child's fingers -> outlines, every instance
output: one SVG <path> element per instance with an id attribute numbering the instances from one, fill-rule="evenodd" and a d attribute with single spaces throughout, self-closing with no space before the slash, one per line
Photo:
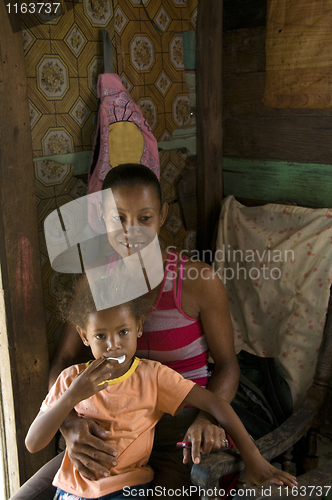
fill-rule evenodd
<path id="1" fill-rule="evenodd" d="M 85 373 L 85 376 L 93 377 L 93 379 L 97 382 L 98 380 L 98 383 L 103 382 L 110 378 L 111 374 L 110 373 L 110 368 L 108 365 L 106 358 L 101 357 L 97 359 L 88 366 L 82 373 Z"/>
<path id="2" fill-rule="evenodd" d="M 284 485 L 291 486 L 295 486 L 298 484 L 297 481 L 296 477 L 287 472 L 276 469 L 276 471 L 275 475 L 278 479 L 278 480 L 283 482 Z"/>
<path id="3" fill-rule="evenodd" d="M 274 484 L 282 486 L 282 485 L 286 486 L 293 487 L 298 485 L 296 478 L 288 473 L 286 472 L 280 471 L 273 477 L 269 478 L 269 484 Z"/>
<path id="4" fill-rule="evenodd" d="M 261 486 L 270 485 L 274 484 L 278 486 L 286 486 L 293 487 L 298 485 L 296 478 L 292 475 L 287 472 L 278 469 L 269 464 L 265 467 L 262 468 L 256 464 L 255 468 L 251 470 L 249 466 L 246 472 L 246 485 L 249 487 L 253 487 L 254 485 Z"/>
<path id="5" fill-rule="evenodd" d="M 96 392 L 99 392 L 106 388 L 109 385 L 107 381 L 103 381 L 99 383 L 98 383 L 96 388 Z"/>
<path id="6" fill-rule="evenodd" d="M 100 357 L 91 362 L 88 367 L 84 370 L 86 373 L 90 373 L 99 369 L 97 368 L 102 369 L 103 367 L 103 365 L 105 365 L 107 360 L 106 359 L 105 357 Z"/>

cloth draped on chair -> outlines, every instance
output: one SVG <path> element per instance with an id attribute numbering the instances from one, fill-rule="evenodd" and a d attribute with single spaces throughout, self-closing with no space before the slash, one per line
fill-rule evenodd
<path id="1" fill-rule="evenodd" d="M 219 222 L 217 244 L 214 265 L 217 272 L 224 282 L 228 294 L 233 325 L 236 351 L 244 350 L 262 357 L 274 357 L 292 391 L 294 410 L 302 401 L 313 380 L 318 352 L 322 337 L 330 290 L 332 268 L 332 209 L 311 209 L 302 207 L 271 204 L 255 207 L 246 207 L 239 203 L 232 195 L 224 200 Z"/>

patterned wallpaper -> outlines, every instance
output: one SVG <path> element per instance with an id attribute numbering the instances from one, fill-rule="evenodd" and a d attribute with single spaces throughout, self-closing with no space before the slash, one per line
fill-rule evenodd
<path id="1" fill-rule="evenodd" d="M 103 58 L 101 28 L 109 31 L 114 50 L 113 64 L 123 83 L 147 119 L 157 140 L 169 140 L 174 130 L 191 124 L 190 106 L 184 74 L 182 38 L 182 32 L 195 29 L 198 0 L 75 0 L 62 2 L 62 16 L 55 20 L 40 23 L 34 14 L 25 14 L 22 18 L 23 37 L 34 157 L 52 155 L 91 150 L 95 129 L 94 120 L 97 110 L 96 84 L 98 76 L 103 70 Z M 54 353 L 57 339 L 62 326 L 55 312 L 56 301 L 60 293 L 59 282 L 71 279 L 69 275 L 61 275 L 53 271 L 49 263 L 43 231 L 43 223 L 46 216 L 56 208 L 86 193 L 86 185 L 84 181 L 73 176 L 73 166 L 60 164 L 53 161 L 34 162 L 37 206 L 46 318 L 50 358 Z M 176 151 L 160 152 L 161 168 L 161 183 L 164 200 L 170 202 L 169 214 L 160 236 L 162 246 L 174 245 L 181 249 L 193 249 L 195 244 L 195 231 L 185 229 L 181 207 L 178 200 L 177 185 L 186 162 L 186 155 Z"/>

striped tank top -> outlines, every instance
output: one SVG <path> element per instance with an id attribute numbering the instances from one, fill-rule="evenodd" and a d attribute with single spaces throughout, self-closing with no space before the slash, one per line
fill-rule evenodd
<path id="1" fill-rule="evenodd" d="M 207 364 L 208 360 L 208 348 L 200 319 L 189 318 L 181 309 L 181 298 L 184 264 L 186 257 L 182 258 L 180 263 L 178 285 L 176 291 L 177 265 L 178 254 L 174 252 L 169 252 L 161 289 L 156 304 L 147 317 L 144 324 L 144 335 L 138 339 L 137 356 L 161 362 L 178 372 L 185 378 L 193 381 L 202 387 L 206 387 L 208 378 Z"/>

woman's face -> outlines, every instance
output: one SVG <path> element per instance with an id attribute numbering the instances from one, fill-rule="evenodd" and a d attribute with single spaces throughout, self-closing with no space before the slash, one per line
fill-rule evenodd
<path id="1" fill-rule="evenodd" d="M 102 214 L 106 227 L 109 241 L 112 246 L 122 257 L 126 257 L 141 250 L 149 244 L 159 232 L 166 218 L 168 207 L 166 203 L 161 207 L 160 202 L 156 193 L 152 186 L 135 185 L 131 187 L 125 186 L 112 189 L 113 196 L 108 196 L 106 190 L 104 196 L 102 210 Z"/>

